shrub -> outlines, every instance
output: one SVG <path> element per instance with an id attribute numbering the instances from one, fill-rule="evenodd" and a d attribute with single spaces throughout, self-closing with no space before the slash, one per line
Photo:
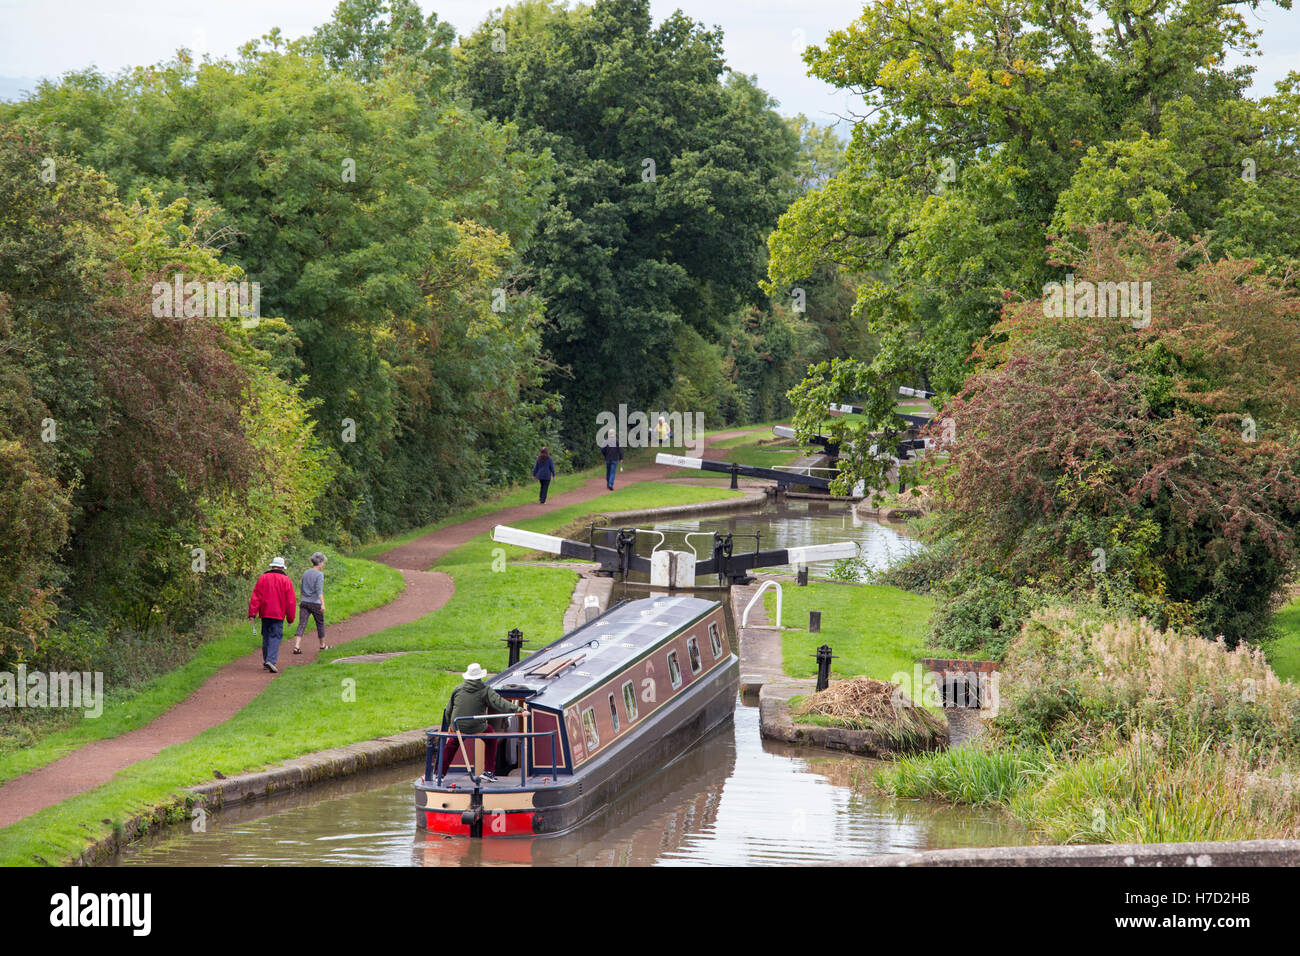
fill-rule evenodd
<path id="1" fill-rule="evenodd" d="M 1242 645 L 1229 649 L 1222 640 L 1212 642 L 1171 629 L 1162 631 L 1144 620 L 1103 621 L 1094 611 L 1056 607 L 1035 612 L 1009 651 L 1001 682 L 999 731 L 1018 739 L 1044 740 L 1065 751 L 1089 734 L 1146 732 L 1158 736 L 1178 752 L 1193 753 L 1206 742 L 1238 745 L 1243 755 L 1258 762 L 1295 752 L 1300 741 L 1300 687 L 1277 680 L 1260 649 Z"/>
<path id="2" fill-rule="evenodd" d="M 1087 250 L 1063 247 L 1057 253 L 1079 283 L 1147 282 L 1151 288 L 1150 326 L 1136 328 L 1128 315 L 1054 316 L 1041 299 L 1012 304 L 976 352 L 976 371 L 943 411 L 953 422 L 944 490 L 948 524 L 959 533 L 968 559 L 1010 583 L 1052 587 L 1061 592 L 1109 590 L 1111 603 L 1134 604 L 1163 623 L 1191 624 L 1205 637 L 1223 634 L 1229 646 L 1267 630 L 1273 596 L 1297 568 L 1300 519 L 1300 379 L 1300 339 L 1294 334 L 1300 301 L 1294 291 L 1256 278 L 1249 260 L 1210 261 L 1205 248 L 1118 227 L 1091 229 Z M 979 593 L 948 612 L 958 635 L 999 616 L 1009 590 L 980 580 Z"/>

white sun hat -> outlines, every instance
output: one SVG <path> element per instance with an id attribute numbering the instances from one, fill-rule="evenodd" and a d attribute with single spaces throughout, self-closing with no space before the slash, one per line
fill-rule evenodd
<path id="1" fill-rule="evenodd" d="M 285 569 L 286 565 L 285 559 L 282 557 L 276 557 L 271 560 L 270 567 L 272 568 Z"/>
<path id="2" fill-rule="evenodd" d="M 481 667 L 479 663 L 471 663 L 468 668 L 463 674 L 462 677 L 467 680 L 474 680 L 481 679 L 487 675 L 487 672 Z"/>

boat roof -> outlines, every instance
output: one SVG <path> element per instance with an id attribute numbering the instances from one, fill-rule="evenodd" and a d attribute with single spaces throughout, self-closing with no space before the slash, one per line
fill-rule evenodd
<path id="1" fill-rule="evenodd" d="M 646 652 L 719 606 L 718 602 L 687 596 L 663 596 L 623 602 L 496 675 L 489 683 L 497 691 L 527 689 L 533 692 L 528 702 L 558 710 L 600 684 Z"/>

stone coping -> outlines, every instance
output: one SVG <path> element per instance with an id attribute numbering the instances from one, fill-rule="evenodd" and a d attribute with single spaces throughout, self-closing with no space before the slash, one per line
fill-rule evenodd
<path id="1" fill-rule="evenodd" d="M 967 848 L 869 856 L 838 861 L 828 864 L 835 866 L 928 867 L 1032 867 L 1051 866 L 1084 867 L 1240 867 L 1300 865 L 1300 840 L 1260 840 L 1148 844 L 1042 845 L 1013 847 Z"/>

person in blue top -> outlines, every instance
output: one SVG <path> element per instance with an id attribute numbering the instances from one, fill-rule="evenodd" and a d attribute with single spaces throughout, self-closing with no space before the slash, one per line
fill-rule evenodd
<path id="1" fill-rule="evenodd" d="M 532 473 L 535 478 L 539 480 L 540 488 L 539 503 L 544 504 L 546 500 L 549 483 L 555 477 L 556 473 L 554 462 L 550 455 L 547 447 L 543 446 L 536 460 Z"/>

